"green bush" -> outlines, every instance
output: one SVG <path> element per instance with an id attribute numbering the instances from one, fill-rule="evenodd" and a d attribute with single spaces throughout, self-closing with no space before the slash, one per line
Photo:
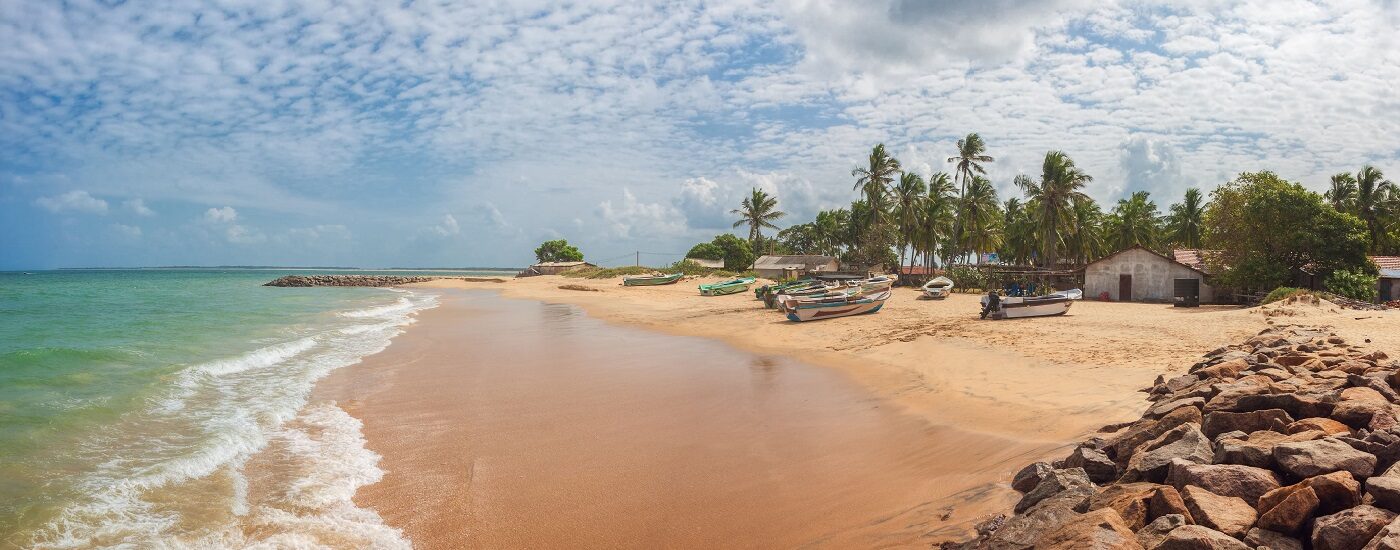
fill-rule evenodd
<path id="1" fill-rule="evenodd" d="M 557 262 L 580 261 L 584 260 L 584 255 L 575 247 L 568 244 L 567 240 L 560 239 L 543 242 L 535 251 L 538 262 Z"/>
<path id="2" fill-rule="evenodd" d="M 1290 287 L 1281 286 L 1268 293 L 1260 304 L 1268 304 L 1292 297 L 1311 293 L 1307 290 Z"/>
<path id="3" fill-rule="evenodd" d="M 660 270 L 668 274 L 680 272 L 688 276 L 707 276 L 713 274 L 716 270 L 712 268 L 708 268 L 691 261 L 682 260 Z"/>
<path id="4" fill-rule="evenodd" d="M 723 258 L 726 270 L 733 271 L 746 271 L 752 267 L 755 257 L 749 243 L 731 234 L 726 233 L 718 236 L 713 240 L 713 244 L 719 247 L 724 251 Z"/>
<path id="5" fill-rule="evenodd" d="M 725 250 L 718 245 L 712 242 L 696 244 L 686 255 L 687 258 L 692 258 L 714 260 L 722 260 L 725 256 Z"/>
<path id="6" fill-rule="evenodd" d="M 977 289 L 986 290 L 988 282 L 983 271 L 970 266 L 958 265 L 948 267 L 944 275 L 953 281 L 957 291 L 967 292 Z"/>
<path id="7" fill-rule="evenodd" d="M 659 271 L 657 268 L 642 266 L 622 266 L 611 268 L 595 268 L 577 269 L 564 272 L 560 274 L 565 277 L 596 279 L 603 279 L 634 275 L 643 275 Z"/>
<path id="8" fill-rule="evenodd" d="M 1338 295 L 1356 300 L 1375 302 L 1378 298 L 1377 277 L 1362 270 L 1341 270 L 1335 271 L 1324 281 L 1324 285 L 1327 290 Z"/>

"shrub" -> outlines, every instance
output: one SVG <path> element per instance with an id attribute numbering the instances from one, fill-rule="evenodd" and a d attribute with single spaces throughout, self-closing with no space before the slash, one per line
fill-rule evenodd
<path id="1" fill-rule="evenodd" d="M 688 276 L 706 276 L 715 272 L 715 269 L 702 266 L 694 262 L 685 260 L 682 260 L 660 270 L 668 274 L 680 272 Z"/>
<path id="2" fill-rule="evenodd" d="M 945 276 L 954 281 L 955 289 L 961 291 L 966 292 L 976 289 L 986 289 L 988 281 L 983 272 L 971 266 L 959 265 L 947 267 Z"/>
<path id="3" fill-rule="evenodd" d="M 1364 301 L 1373 302 L 1378 299 L 1377 277 L 1362 270 L 1341 270 L 1335 271 L 1324 281 L 1324 285 L 1328 291 L 1347 298 Z"/>
<path id="4" fill-rule="evenodd" d="M 577 269 L 564 272 L 560 274 L 566 277 L 596 279 L 602 279 L 633 275 L 643 275 L 658 271 L 656 268 L 641 266 L 622 266 L 611 268 L 597 268 Z"/>
<path id="5" fill-rule="evenodd" d="M 718 245 L 712 242 L 696 244 L 686 255 L 687 258 L 692 258 L 714 260 L 722 260 L 725 256 L 725 250 Z"/>
<path id="6" fill-rule="evenodd" d="M 1309 294 L 1309 291 L 1292 287 L 1280 286 L 1266 295 L 1261 302 L 1261 304 L 1267 304 L 1275 302 L 1299 295 Z"/>
<path id="7" fill-rule="evenodd" d="M 732 234 L 725 233 L 718 236 L 714 239 L 713 244 L 719 247 L 724 251 L 723 258 L 726 270 L 733 271 L 744 271 L 749 269 L 753 264 L 755 257 L 748 243 Z"/>

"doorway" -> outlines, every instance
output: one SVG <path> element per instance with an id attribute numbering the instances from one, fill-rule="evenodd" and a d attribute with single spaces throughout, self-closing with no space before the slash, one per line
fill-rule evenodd
<path id="1" fill-rule="evenodd" d="M 1128 274 L 1121 274 L 1119 277 L 1119 288 L 1118 297 L 1119 301 L 1132 301 L 1132 275 Z"/>

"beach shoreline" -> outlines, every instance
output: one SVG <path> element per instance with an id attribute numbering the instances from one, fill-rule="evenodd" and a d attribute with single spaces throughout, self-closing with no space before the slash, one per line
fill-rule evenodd
<path id="1" fill-rule="evenodd" d="M 1065 317 L 1025 321 L 978 321 L 975 295 L 958 294 L 944 301 L 916 300 L 916 290 L 900 289 L 880 314 L 820 323 L 790 323 L 752 299 L 752 294 L 707 298 L 696 295 L 693 280 L 662 287 L 621 287 L 618 280 L 594 280 L 545 276 L 490 283 L 443 279 L 406 287 L 447 292 L 490 289 L 502 297 L 573 306 L 608 324 L 676 335 L 718 340 L 745 352 L 793 359 L 837 372 L 892 409 L 973 447 L 992 440 L 1011 452 L 994 467 L 962 478 L 963 488 L 928 500 L 917 512 L 920 535 L 902 540 L 922 544 L 965 535 L 976 521 L 1008 507 L 1015 495 L 1007 483 L 1020 465 L 1058 454 L 1099 427 L 1137 417 L 1148 403 L 1139 391 L 1159 375 L 1184 371 L 1200 354 L 1268 327 L 1276 315 L 1301 315 L 1354 337 L 1376 337 L 1387 347 L 1400 341 L 1379 328 L 1394 325 L 1392 314 L 1330 310 L 1272 313 L 1266 308 L 1211 307 L 1179 310 L 1163 304 L 1081 302 Z M 322 385 L 329 388 L 381 383 L 395 376 L 376 355 L 365 362 L 379 372 L 357 366 L 335 372 Z M 374 432 L 373 414 L 398 414 L 387 408 L 369 414 L 352 399 L 340 405 L 365 422 L 368 444 L 391 465 L 396 455 L 413 450 L 384 447 Z M 383 354 L 408 353 L 406 340 L 444 320 L 430 312 Z M 395 501 L 382 496 L 361 503 L 385 515 Z M 402 529 L 407 525 L 388 512 L 386 522 Z M 593 288 L 596 292 L 561 289 L 560 285 Z M 373 485 L 362 489 L 356 500 L 378 489 Z M 430 536 L 437 541 L 456 540 L 439 533 Z M 415 359 L 399 357 L 401 365 L 411 365 Z"/>

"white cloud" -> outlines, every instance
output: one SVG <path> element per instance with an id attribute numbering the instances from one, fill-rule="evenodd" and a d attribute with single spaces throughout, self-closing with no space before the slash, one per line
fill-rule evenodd
<path id="1" fill-rule="evenodd" d="M 684 215 L 674 207 L 663 203 L 649 203 L 641 201 L 628 189 L 624 188 L 621 203 L 615 205 L 612 200 L 606 200 L 599 203 L 596 213 L 602 220 L 607 233 L 613 237 L 658 240 L 664 238 L 673 238 L 685 233 Z"/>
<path id="2" fill-rule="evenodd" d="M 134 213 L 140 216 L 148 217 L 157 215 L 154 211 L 145 205 L 143 199 L 137 198 L 135 199 L 130 199 L 123 202 L 123 206 Z"/>
<path id="3" fill-rule="evenodd" d="M 40 197 L 34 201 L 37 205 L 55 213 L 68 212 L 75 212 L 95 214 L 105 214 L 108 209 L 108 203 L 104 200 L 91 196 L 87 191 L 79 190 L 74 190 L 56 196 Z"/>
<path id="4" fill-rule="evenodd" d="M 139 226 L 135 226 L 123 224 L 112 224 L 110 227 L 115 233 L 128 239 L 139 239 L 143 234 L 142 230 Z"/>
<path id="5" fill-rule="evenodd" d="M 235 244 L 257 244 L 267 241 L 266 236 L 259 231 L 237 224 L 229 225 L 225 230 L 225 235 L 228 242 Z"/>
<path id="6" fill-rule="evenodd" d="M 460 227 L 455 217 L 450 214 L 445 214 L 441 223 L 431 227 L 430 231 L 444 237 L 458 235 L 460 232 Z"/>
<path id="7" fill-rule="evenodd" d="M 209 223 L 230 223 L 236 221 L 238 217 L 237 211 L 231 207 L 226 206 L 218 208 L 210 208 L 206 210 L 203 216 L 203 220 Z"/>

